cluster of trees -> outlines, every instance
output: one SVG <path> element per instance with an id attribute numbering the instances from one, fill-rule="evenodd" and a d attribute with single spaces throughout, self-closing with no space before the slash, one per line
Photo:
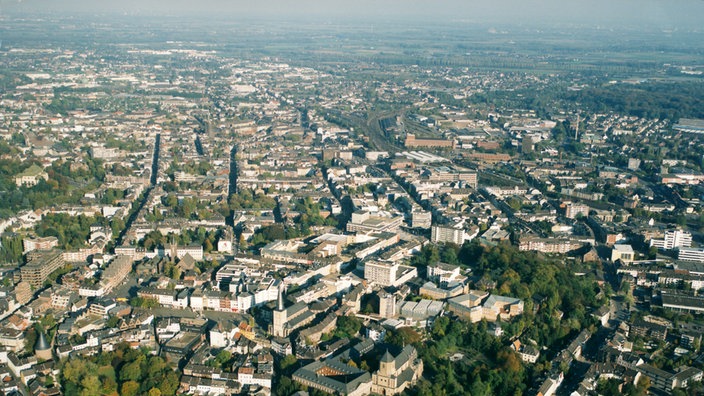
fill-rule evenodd
<path id="1" fill-rule="evenodd" d="M 67 250 L 76 249 L 86 245 L 90 232 L 91 225 L 98 223 L 104 223 L 104 218 L 100 217 L 89 217 L 84 215 L 72 216 L 66 213 L 47 213 L 36 226 L 35 231 L 39 237 L 47 237 L 52 236 L 57 237 L 59 248 Z"/>
<path id="2" fill-rule="evenodd" d="M 80 98 L 73 96 L 56 96 L 49 104 L 45 105 L 45 109 L 50 112 L 57 114 L 66 115 L 69 111 L 73 111 L 78 109 L 84 106 L 84 105 Z"/>
<path id="3" fill-rule="evenodd" d="M 274 224 L 258 229 L 254 234 L 250 243 L 254 248 L 260 248 L 270 242 L 279 240 L 296 238 L 308 236 L 312 233 L 311 227 L 322 226 L 329 226 L 334 227 L 338 225 L 338 221 L 334 216 L 323 217 L 320 213 L 322 203 L 313 201 L 309 196 L 305 198 L 297 200 L 294 204 L 293 210 L 299 213 L 293 224 Z M 245 249 L 247 246 L 242 238 L 240 241 L 240 248 Z M 242 193 L 232 196 L 235 197 L 241 196 Z M 277 202 L 272 199 L 275 207 Z"/>
<path id="4" fill-rule="evenodd" d="M 210 259 L 212 260 L 206 260 L 200 261 L 196 263 L 196 270 L 200 272 L 200 273 L 204 273 L 215 269 L 219 267 L 220 263 L 214 259 Z"/>
<path id="5" fill-rule="evenodd" d="M 295 211 L 299 212 L 299 215 L 296 219 L 295 223 L 299 231 L 302 236 L 307 236 L 311 234 L 310 226 L 321 226 L 325 225 L 330 226 L 337 226 L 338 222 L 334 217 L 330 216 L 325 218 L 320 215 L 321 205 L 319 202 L 315 202 L 309 197 L 297 200 L 294 206 Z"/>
<path id="6" fill-rule="evenodd" d="M 44 208 L 52 205 L 71 204 L 79 203 L 85 192 L 98 187 L 106 175 L 100 161 L 85 158 L 84 166 L 71 168 L 72 162 L 64 161 L 58 161 L 46 169 L 48 180 L 40 179 L 36 186 L 28 187 L 24 186 L 18 187 L 15 183 L 15 176 L 36 163 L 33 162 L 22 162 L 11 157 L 4 156 L 0 161 L 0 217 L 9 217 L 21 210 Z M 4 140 L 0 145 L 0 154 L 13 154 L 16 150 L 8 146 Z"/>
<path id="7" fill-rule="evenodd" d="M 10 71 L 4 68 L 0 74 L 0 93 L 12 92 L 18 86 L 28 84 L 32 81 L 25 73 L 19 72 Z"/>
<path id="8" fill-rule="evenodd" d="M 337 327 L 336 325 L 335 335 L 339 338 L 352 338 L 356 336 L 359 332 L 362 326 L 362 321 L 358 318 L 354 316 L 339 316 L 337 322 Z"/>
<path id="9" fill-rule="evenodd" d="M 134 174 L 134 170 L 129 167 L 123 165 L 118 163 L 115 163 L 109 168 L 112 175 L 117 176 L 131 176 Z"/>
<path id="10" fill-rule="evenodd" d="M 19 235 L 7 235 L 0 238 L 1 247 L 0 245 L 0 263 L 17 263 L 22 260 L 23 252 L 23 248 L 22 237 Z"/>
<path id="11" fill-rule="evenodd" d="M 642 376 L 636 386 L 631 383 L 628 383 L 621 386 L 622 382 L 614 378 L 600 381 L 597 385 L 596 391 L 601 395 L 606 396 L 619 396 L 623 395 L 630 396 L 643 396 L 648 394 L 648 389 L 650 386 L 650 381 L 648 377 Z"/>
<path id="12" fill-rule="evenodd" d="M 182 272 L 180 268 L 176 264 L 172 262 L 169 262 L 165 264 L 163 271 L 164 275 L 174 280 L 179 280 L 181 277 Z"/>
<path id="13" fill-rule="evenodd" d="M 197 161 L 192 160 L 185 163 L 177 163 L 175 159 L 170 165 L 167 174 L 173 177 L 176 171 L 180 171 L 191 174 L 199 175 L 204 176 L 212 169 L 212 164 L 208 161 Z"/>
<path id="14" fill-rule="evenodd" d="M 107 188 L 100 200 L 101 203 L 108 205 L 112 205 L 118 201 L 124 199 L 126 195 L 124 190 L 112 188 Z"/>
<path id="15" fill-rule="evenodd" d="M 534 89 L 537 87 L 526 87 L 513 90 L 501 90 L 474 95 L 468 99 L 470 103 L 480 105 L 491 104 L 498 107 L 511 108 L 522 108 L 534 110 L 539 118 L 549 118 L 555 107 L 574 108 L 577 102 L 581 109 L 594 113 L 605 113 L 614 112 L 639 117 L 657 119 L 704 118 L 704 83 L 688 81 L 676 82 L 648 82 L 635 85 L 623 84 L 600 85 L 595 79 L 594 84 L 578 91 L 554 89 Z"/>
<path id="16" fill-rule="evenodd" d="M 301 236 L 301 234 L 298 227 L 294 226 L 287 226 L 278 223 L 263 227 L 257 230 L 253 236 L 250 243 L 253 248 L 260 248 L 268 243 L 278 240 L 297 238 Z"/>
<path id="17" fill-rule="evenodd" d="M 233 356 L 231 352 L 223 349 L 213 358 L 208 360 L 206 364 L 211 367 L 221 369 L 224 371 L 231 371 L 232 369 L 231 361 L 233 360 Z"/>
<path id="18" fill-rule="evenodd" d="M 213 218 L 215 212 L 219 212 L 224 216 L 230 213 L 226 208 L 215 206 L 211 207 L 208 203 L 202 202 L 196 197 L 186 197 L 179 199 L 175 192 L 169 192 L 162 200 L 162 204 L 170 210 L 175 217 L 193 220 L 205 220 Z M 164 220 L 164 216 L 158 208 L 154 208 L 154 211 L 145 215 L 145 219 L 151 222 Z M 166 185 L 172 184 L 171 182 Z"/>
<path id="19" fill-rule="evenodd" d="M 510 322 L 501 324 L 505 335 L 498 339 L 487 332 L 487 323 L 481 322 L 474 324 L 442 317 L 436 320 L 431 330 L 430 340 L 415 343 L 424 361 L 426 369 L 424 376 L 431 381 L 421 381 L 415 389 L 417 395 L 457 395 L 466 393 L 484 395 L 509 395 L 524 392 L 543 370 L 550 366 L 549 356 L 558 352 L 581 329 L 594 326 L 594 319 L 587 313 L 605 303 L 605 298 L 597 298 L 598 288 L 591 276 L 574 277 L 568 268 L 558 261 L 549 259 L 536 253 L 519 251 L 515 246 L 505 243 L 490 247 L 482 245 L 476 241 L 460 247 L 452 244 L 425 246 L 420 254 L 412 258 L 412 264 L 421 267 L 441 261 L 472 269 L 475 274 L 496 285 L 490 292 L 522 299 L 525 303 L 524 314 Z M 517 336 L 534 340 L 540 345 L 548 348 L 536 365 L 527 368 L 515 353 L 505 346 L 511 338 Z M 454 364 L 447 357 L 458 351 L 472 356 Z M 562 318 L 554 314 L 558 310 L 565 312 Z M 541 305 L 534 313 L 535 300 Z M 404 342 L 414 342 L 408 339 L 400 339 Z"/>
<path id="20" fill-rule="evenodd" d="M 206 253 L 213 251 L 216 244 L 216 241 L 219 236 L 219 231 L 208 231 L 203 227 L 199 227 L 196 229 L 184 229 L 176 238 L 179 245 L 189 245 L 194 244 L 201 245 Z"/>
<path id="21" fill-rule="evenodd" d="M 159 304 L 157 300 L 156 299 L 139 297 L 138 296 L 136 297 L 132 297 L 129 302 L 131 306 L 135 307 L 144 308 L 155 308 L 159 306 Z"/>
<path id="22" fill-rule="evenodd" d="M 666 119 L 677 120 L 682 117 L 687 118 L 704 118 L 704 83 L 698 82 L 681 82 L 677 83 L 667 82 L 651 82 L 643 84 L 631 85 L 622 84 L 590 87 L 577 91 L 565 91 L 563 99 L 571 103 L 579 103 L 584 108 L 595 113 L 602 113 L 611 111 L 645 118 Z"/>
<path id="23" fill-rule="evenodd" d="M 71 181 L 78 182 L 83 184 L 90 183 L 91 187 L 97 187 L 101 181 L 105 180 L 105 171 L 102 160 L 88 157 L 84 157 L 80 165 L 76 166 L 75 162 L 71 161 L 58 160 L 47 169 L 47 173 L 50 179 L 56 180 L 60 183 Z"/>
<path id="24" fill-rule="evenodd" d="M 101 353 L 97 355 L 88 357 L 74 357 L 64 362 L 61 371 L 61 383 L 66 394 L 81 395 L 118 394 L 125 396 L 147 395 L 152 396 L 175 395 L 180 383 L 180 373 L 173 370 L 163 358 L 152 355 L 147 349 L 131 349 L 128 343 L 120 343 L 114 351 Z"/>
<path id="25" fill-rule="evenodd" d="M 368 183 L 366 184 L 360 185 L 356 187 L 352 186 L 346 186 L 346 188 L 348 195 L 360 194 L 369 193 L 376 191 L 377 185 L 374 183 Z"/>
<path id="26" fill-rule="evenodd" d="M 446 317 L 440 317 L 431 329 L 430 339 L 424 342 L 418 342 L 414 344 L 424 362 L 424 378 L 417 385 L 413 393 L 419 396 L 434 395 L 511 395 L 524 393 L 528 387 L 528 372 L 515 352 L 502 344 L 501 340 L 489 334 L 487 323 L 483 321 L 473 324 L 462 321 L 453 321 Z M 466 358 L 456 363 L 449 362 L 448 356 L 460 351 Z"/>
<path id="27" fill-rule="evenodd" d="M 199 219 L 198 218 L 199 209 L 204 208 L 204 206 L 199 207 L 199 202 L 197 198 L 193 197 L 185 197 L 179 200 L 175 193 L 169 193 L 162 199 L 162 203 L 168 208 L 172 210 L 177 217 L 195 220 Z"/>
<path id="28" fill-rule="evenodd" d="M 73 269 L 72 265 L 70 264 L 66 264 L 48 275 L 47 279 L 44 282 L 44 286 L 49 286 L 53 284 L 60 278 L 64 275 L 72 271 Z"/>
<path id="29" fill-rule="evenodd" d="M 148 251 L 152 250 L 156 247 L 163 247 L 167 240 L 159 231 L 155 230 L 150 232 L 143 238 L 138 242 L 139 246 L 144 247 Z"/>
<path id="30" fill-rule="evenodd" d="M 106 139 L 105 147 L 110 148 L 116 148 L 127 151 L 132 152 L 139 151 L 143 151 L 147 149 L 147 145 L 144 140 L 139 140 L 133 137 L 115 137 L 111 136 Z"/>
<path id="31" fill-rule="evenodd" d="M 265 209 L 272 210 L 277 207 L 277 203 L 275 199 L 268 196 L 260 192 L 255 194 L 253 190 L 245 188 L 238 191 L 238 192 L 230 196 L 228 201 L 230 210 L 255 209 Z"/>
<path id="32" fill-rule="evenodd" d="M 48 313 L 32 326 L 28 328 L 25 334 L 24 347 L 24 352 L 32 356 L 35 352 L 35 345 L 39 336 L 39 332 L 44 332 L 47 336 L 48 339 L 53 339 L 58 324 L 52 313 Z"/>
<path id="33" fill-rule="evenodd" d="M 209 231 L 202 227 L 195 229 L 183 229 L 179 235 L 170 234 L 165 236 L 157 230 L 149 232 L 143 239 L 139 241 L 139 245 L 143 247 L 147 250 L 151 250 L 156 247 L 163 247 L 167 243 L 171 243 L 173 241 L 179 245 L 183 246 L 190 245 L 202 245 L 205 252 L 209 252 L 213 251 L 219 234 L 217 231 Z"/>

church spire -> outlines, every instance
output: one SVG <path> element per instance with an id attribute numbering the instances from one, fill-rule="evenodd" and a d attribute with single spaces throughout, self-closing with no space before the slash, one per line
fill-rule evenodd
<path id="1" fill-rule="evenodd" d="M 283 290 L 283 286 L 284 285 L 280 284 L 278 289 L 277 308 L 278 311 L 283 311 L 284 309 Z"/>

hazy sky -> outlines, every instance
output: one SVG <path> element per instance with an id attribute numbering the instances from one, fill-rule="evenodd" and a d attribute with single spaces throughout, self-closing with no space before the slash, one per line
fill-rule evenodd
<path id="1" fill-rule="evenodd" d="M 435 0 L 236 0 L 0 0 L 6 13 L 12 14 L 17 11 L 62 11 L 66 13 L 116 13 L 132 15 L 212 15 L 232 17 L 249 17 L 294 18 L 306 17 L 334 20 L 371 17 L 376 20 L 443 21 L 463 21 L 512 24 L 516 23 L 527 24 L 582 23 L 592 25 L 645 25 L 655 27 L 701 27 L 704 19 L 704 0 Z"/>

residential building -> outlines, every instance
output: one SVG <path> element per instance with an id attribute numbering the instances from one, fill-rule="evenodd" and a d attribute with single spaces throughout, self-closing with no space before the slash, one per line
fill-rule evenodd
<path id="1" fill-rule="evenodd" d="M 23 186 L 31 187 L 37 185 L 40 179 L 48 180 L 48 175 L 42 168 L 35 164 L 31 165 L 31 166 L 15 176 L 15 182 L 18 187 Z"/>
<path id="2" fill-rule="evenodd" d="M 443 226 L 437 225 L 431 227 L 431 241 L 435 243 L 453 243 L 460 246 L 464 243 L 465 239 L 465 233 L 464 229 L 461 225 L 447 226 Z"/>
<path id="3" fill-rule="evenodd" d="M 40 238 L 26 238 L 21 242 L 23 242 L 24 254 L 34 250 L 49 250 L 57 246 L 58 246 L 58 239 L 53 236 L 48 237 Z"/>
<path id="4" fill-rule="evenodd" d="M 540 350 L 533 345 L 521 343 L 519 340 L 515 340 L 511 345 L 512 349 L 517 352 L 523 361 L 529 363 L 536 363 L 540 355 Z"/>
<path id="5" fill-rule="evenodd" d="M 567 202 L 563 202 L 561 206 L 564 210 L 567 218 L 573 219 L 579 216 L 587 217 L 589 214 L 590 208 L 586 205 L 568 201 Z"/>
<path id="6" fill-rule="evenodd" d="M 660 340 L 665 341 L 668 333 L 668 328 L 662 324 L 651 322 L 642 319 L 638 319 L 630 326 L 630 334 L 632 335 L 639 336 L 645 338 L 654 338 Z"/>
<path id="7" fill-rule="evenodd" d="M 60 268 L 64 265 L 64 261 L 62 252 L 58 250 L 51 250 L 47 251 L 35 251 L 31 253 L 38 253 L 27 255 L 30 261 L 20 269 L 21 276 L 22 280 L 27 282 L 32 286 L 37 288 L 42 286 L 50 274 Z"/>
<path id="8" fill-rule="evenodd" d="M 580 248 L 585 245 L 585 243 L 566 238 L 541 238 L 533 236 L 527 236 L 525 237 L 521 237 L 519 246 L 519 250 L 524 251 L 536 251 L 546 253 L 557 253 L 564 254 Z"/>
<path id="9" fill-rule="evenodd" d="M 668 392 L 672 392 L 674 389 L 686 387 L 691 383 L 701 381 L 703 372 L 699 369 L 685 366 L 680 368 L 678 372 L 673 372 L 662 370 L 648 364 L 641 364 L 635 368 L 650 379 L 652 387 Z"/>

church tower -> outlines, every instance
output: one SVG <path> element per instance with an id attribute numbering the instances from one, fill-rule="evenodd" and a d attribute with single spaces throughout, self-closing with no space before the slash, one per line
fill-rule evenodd
<path id="1" fill-rule="evenodd" d="M 286 327 L 287 317 L 287 311 L 284 306 L 283 289 L 283 282 L 279 286 L 278 290 L 277 307 L 273 312 L 273 316 L 272 333 L 275 337 L 284 337 L 288 336 Z"/>
<path id="2" fill-rule="evenodd" d="M 390 377 L 394 375 L 395 371 L 395 362 L 393 357 L 387 349 L 380 362 L 379 372 L 380 376 L 385 377 Z"/>

